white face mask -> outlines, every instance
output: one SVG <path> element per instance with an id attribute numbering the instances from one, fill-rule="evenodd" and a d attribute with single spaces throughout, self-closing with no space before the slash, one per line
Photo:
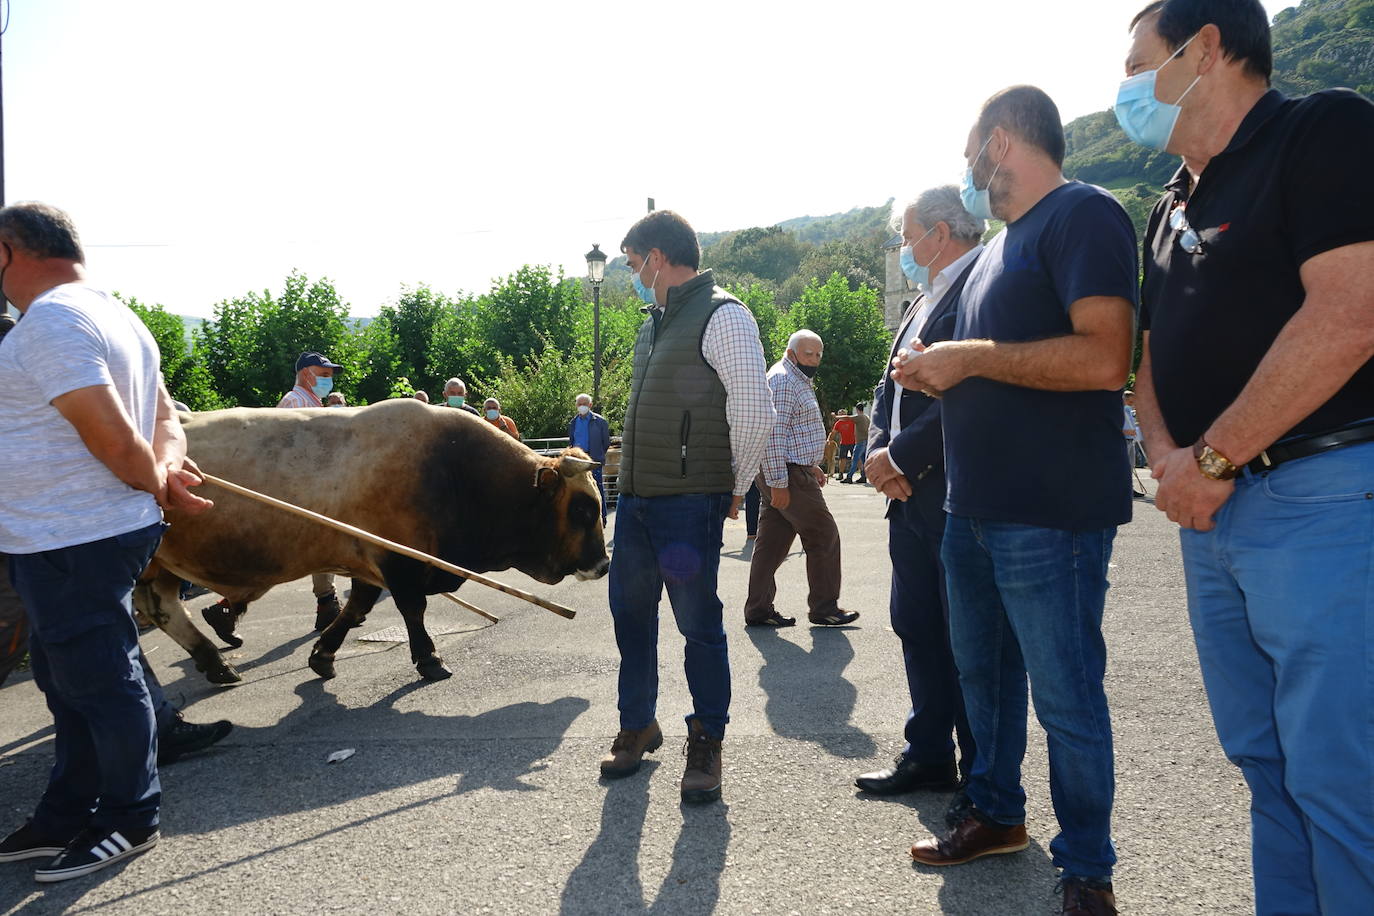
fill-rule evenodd
<path id="1" fill-rule="evenodd" d="M 587 415 L 590 411 L 590 407 L 587 405 L 577 405 L 577 412 L 581 415 Z"/>

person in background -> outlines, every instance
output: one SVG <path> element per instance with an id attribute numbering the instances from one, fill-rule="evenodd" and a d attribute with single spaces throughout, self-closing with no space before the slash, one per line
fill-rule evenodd
<path id="1" fill-rule="evenodd" d="M 324 401 L 332 392 L 335 372 L 344 368 L 317 351 L 307 351 L 300 354 L 295 364 L 295 386 L 280 399 L 277 408 L 324 408 Z M 312 577 L 312 591 L 316 600 L 315 631 L 323 631 L 342 611 L 334 583 L 334 575 L 330 573 L 314 573 Z M 233 609 L 226 598 L 201 610 L 202 617 L 221 639 L 231 646 L 242 646 L 242 639 L 237 633 L 237 624 L 242 614 Z"/>
<path id="2" fill-rule="evenodd" d="M 341 392 L 331 391 L 325 398 L 324 403 L 326 407 L 341 407 L 346 406 L 346 401 L 345 397 Z"/>
<path id="3" fill-rule="evenodd" d="M 512 419 L 502 414 L 501 405 L 497 398 L 487 398 L 484 404 L 484 412 L 486 421 L 516 439 L 520 441 L 520 434 L 517 426 Z"/>
<path id="4" fill-rule="evenodd" d="M 820 467 L 826 436 L 812 382 L 823 356 L 824 344 L 817 333 L 802 328 L 790 336 L 784 357 L 766 374 L 777 419 L 771 431 L 758 480 L 765 504 L 760 515 L 759 534 L 751 559 L 748 593 L 744 609 L 745 626 L 792 627 L 796 618 L 782 616 L 773 605 L 777 593 L 776 574 L 796 538 L 800 536 L 806 557 L 809 621 L 816 626 L 840 626 L 852 623 L 860 614 L 839 608 L 841 580 L 841 550 L 839 530 L 820 490 L 829 478 Z"/>
<path id="5" fill-rule="evenodd" d="M 444 390 L 443 406 L 461 409 L 475 416 L 481 415 L 476 409 L 466 403 L 467 389 L 464 381 L 456 376 L 447 380 Z"/>
<path id="6" fill-rule="evenodd" d="M 610 442 L 609 424 L 605 417 L 592 411 L 592 397 L 585 393 L 575 396 L 575 413 L 568 425 L 569 445 L 583 449 L 593 461 L 598 463 L 592 472 L 600 493 L 603 526 L 607 518 L 607 503 L 603 480 L 603 467 Z"/>
<path id="7" fill-rule="evenodd" d="M 867 443 L 871 426 L 869 417 L 864 413 L 864 404 L 857 404 L 852 419 L 855 430 L 855 445 L 848 470 L 842 482 L 848 484 L 854 483 L 854 473 L 858 473 L 858 483 L 867 484 L 865 465 L 868 450 Z"/>
<path id="8" fill-rule="evenodd" d="M 750 490 L 746 493 L 745 500 L 746 541 L 756 540 L 759 522 L 761 499 L 761 495 L 756 481 L 751 483 Z"/>
<path id="9" fill-rule="evenodd" d="M 413 398 L 423 403 L 428 404 L 431 402 L 426 391 L 422 390 L 415 390 L 412 394 Z"/>
<path id="10" fill-rule="evenodd" d="M 1142 450 L 1141 439 L 1141 434 L 1134 407 L 1134 392 L 1128 389 L 1123 392 L 1123 435 L 1125 439 L 1129 465 L 1134 470 L 1138 465 L 1137 454 Z M 1139 499 L 1147 497 L 1147 493 L 1133 481 L 1132 488 L 1133 498 Z"/>
<path id="11" fill-rule="evenodd" d="M 848 475 L 853 473 L 853 464 L 854 452 L 857 441 L 857 431 L 855 422 L 845 409 L 841 408 L 838 412 L 830 436 L 837 438 L 839 448 L 837 456 L 838 464 L 834 476 L 838 480 L 842 480 Z"/>

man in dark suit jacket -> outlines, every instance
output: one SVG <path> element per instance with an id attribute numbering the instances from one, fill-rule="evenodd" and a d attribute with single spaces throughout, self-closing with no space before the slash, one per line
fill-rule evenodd
<path id="1" fill-rule="evenodd" d="M 609 422 L 600 414 L 593 412 L 591 395 L 579 394 L 576 398 L 576 411 L 568 426 L 569 445 L 583 448 L 592 460 L 599 463 L 592 471 L 600 492 L 604 525 L 607 515 L 606 496 L 603 481 L 603 467 L 607 451 L 610 445 Z"/>
<path id="2" fill-rule="evenodd" d="M 893 569 L 890 600 L 891 626 L 901 639 L 912 706 L 905 726 L 905 746 L 892 768 L 859 776 L 855 785 L 872 794 L 887 795 L 922 789 L 953 789 L 972 766 L 974 751 L 949 640 L 947 600 L 939 554 L 945 523 L 945 474 L 940 401 L 922 392 L 903 389 L 887 373 L 875 392 L 865 471 L 873 486 L 888 496 L 889 550 Z M 922 291 L 903 316 L 889 357 L 918 337 L 925 344 L 952 338 L 962 286 L 980 252 L 984 222 L 968 214 L 954 185 L 927 190 L 900 211 L 903 272 Z M 961 758 L 956 769 L 953 734 L 957 734 Z"/>

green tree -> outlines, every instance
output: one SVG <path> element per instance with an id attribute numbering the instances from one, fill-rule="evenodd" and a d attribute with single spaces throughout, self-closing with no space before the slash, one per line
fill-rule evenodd
<path id="1" fill-rule="evenodd" d="M 703 265 L 720 271 L 727 282 L 738 283 L 742 275 L 749 275 L 779 284 L 795 273 L 811 246 L 798 240 L 793 234 L 776 226 L 750 228 L 731 233 L 703 252 Z"/>
<path id="2" fill-rule="evenodd" d="M 766 363 L 771 366 L 782 354 L 776 339 L 777 329 L 782 318 L 782 314 L 776 306 L 774 291 L 764 284 L 755 282 L 745 287 L 737 286 L 729 288 L 729 292 L 741 301 L 752 313 L 758 326 Z"/>
<path id="3" fill-rule="evenodd" d="M 244 406 L 273 406 L 291 386 L 294 378 L 294 362 L 302 351 L 319 351 L 346 368 L 335 385 L 352 400 L 357 400 L 354 379 L 361 346 L 348 318 L 348 308 L 327 279 L 311 282 L 304 274 L 292 271 L 281 294 L 275 298 L 267 291 L 220 302 L 214 308 L 214 318 L 199 332 L 193 334 L 193 355 L 208 369 L 216 391 L 229 403 Z"/>
<path id="4" fill-rule="evenodd" d="M 537 355 L 544 351 L 546 342 L 565 354 L 573 351 L 577 316 L 583 305 L 583 297 L 577 279 L 565 279 L 560 269 L 556 275 L 549 265 L 525 265 L 509 276 L 498 279 L 492 290 L 476 299 L 475 334 L 479 344 L 471 355 L 474 375 L 493 377 L 500 374 L 504 365 L 503 358 L 518 367 L 530 366 Z"/>
<path id="5" fill-rule="evenodd" d="M 817 280 L 808 285 L 801 297 L 786 314 L 777 331 L 781 350 L 792 332 L 806 327 L 820 335 L 825 345 L 825 352 L 816 380 L 817 399 L 825 412 L 871 400 L 874 387 L 882 374 L 889 348 L 890 337 L 883 321 L 880 296 L 866 285 L 852 290 L 847 280 L 837 272 L 823 282 Z"/>
<path id="6" fill-rule="evenodd" d="M 213 382 L 206 368 L 198 363 L 187 343 L 185 325 L 181 317 L 170 313 L 160 304 L 145 305 L 133 297 L 126 298 L 115 292 L 115 297 L 126 304 L 141 319 L 152 335 L 159 349 L 161 369 L 167 387 L 173 398 L 181 401 L 194 410 L 216 409 L 227 405 L 214 389 Z"/>

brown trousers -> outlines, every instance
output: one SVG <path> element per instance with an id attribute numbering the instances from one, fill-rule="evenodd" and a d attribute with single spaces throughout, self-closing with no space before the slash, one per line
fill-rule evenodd
<path id="1" fill-rule="evenodd" d="M 760 476 L 756 481 L 763 498 L 757 537 L 751 560 L 748 595 L 745 606 L 745 621 L 759 621 L 775 610 L 773 604 L 777 589 L 774 575 L 786 558 L 796 537 L 800 536 L 806 558 L 808 585 L 808 615 L 812 620 L 837 613 L 841 581 L 841 554 L 838 528 L 826 504 L 811 467 L 788 465 L 790 501 L 785 511 L 775 508 L 771 502 L 771 490 Z"/>

